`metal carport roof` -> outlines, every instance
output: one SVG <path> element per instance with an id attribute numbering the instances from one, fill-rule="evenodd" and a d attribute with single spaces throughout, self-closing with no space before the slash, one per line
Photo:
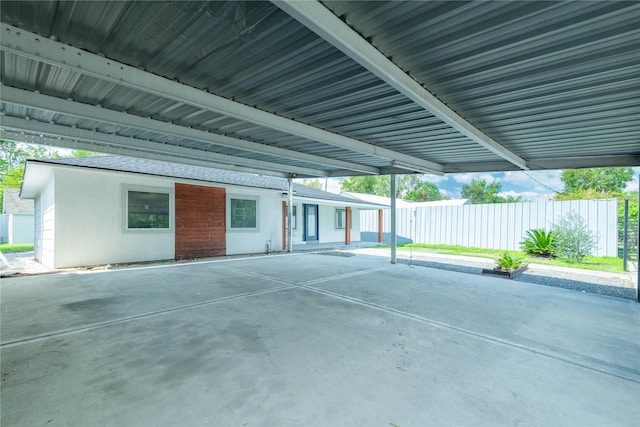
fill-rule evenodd
<path id="1" fill-rule="evenodd" d="M 285 176 L 336 176 L 385 173 L 482 171 L 640 165 L 640 2 L 473 1 L 469 2 L 303 2 L 185 1 L 167 2 L 2 1 L 0 115 L 3 138 L 191 164 Z"/>

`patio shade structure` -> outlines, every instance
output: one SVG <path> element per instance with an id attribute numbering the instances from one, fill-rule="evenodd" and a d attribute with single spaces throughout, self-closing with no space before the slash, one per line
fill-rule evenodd
<path id="1" fill-rule="evenodd" d="M 3 1 L 1 10 L 1 48 L 0 125 L 4 139 L 259 173 L 289 178 L 383 174 L 525 170 L 640 165 L 640 2 L 385 2 L 267 2 L 221 1 L 167 2 Z"/>

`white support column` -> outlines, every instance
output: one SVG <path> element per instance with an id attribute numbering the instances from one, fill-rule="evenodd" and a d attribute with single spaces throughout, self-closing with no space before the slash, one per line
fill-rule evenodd
<path id="1" fill-rule="evenodd" d="M 292 224 L 293 208 L 293 185 L 291 176 L 288 179 L 287 210 L 288 222 L 289 226 L 287 232 L 287 252 L 291 253 L 293 252 L 292 245 L 292 228 L 293 222 Z"/>
<path id="2" fill-rule="evenodd" d="M 397 257 L 396 256 L 396 197 L 396 175 L 391 173 L 390 178 L 390 189 L 391 205 L 390 209 L 391 243 L 391 264 L 396 264 Z"/>

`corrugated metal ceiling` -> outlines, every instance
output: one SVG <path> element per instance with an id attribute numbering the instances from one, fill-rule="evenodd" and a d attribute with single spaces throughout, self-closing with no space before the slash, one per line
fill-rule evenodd
<path id="1" fill-rule="evenodd" d="M 501 2 L 483 1 L 461 2 L 347 2 L 322 2 L 333 13 L 457 113 L 512 153 L 525 159 L 531 169 L 640 164 L 640 2 Z M 270 2 L 218 2 L 184 1 L 168 2 L 2 1 L 1 22 L 97 55 L 267 112 L 416 159 L 440 164 L 443 171 L 512 170 L 519 167 L 455 130 Z M 389 156 L 307 138 L 276 126 L 255 123 L 91 75 L 80 68 L 67 67 L 2 46 L 2 85 L 75 101 L 80 108 L 87 105 L 172 123 L 178 128 L 191 128 L 292 151 L 292 158 L 180 138 L 67 114 L 55 114 L 1 99 L 4 115 L 127 137 L 134 148 L 138 139 L 165 144 L 235 156 L 240 164 L 243 158 L 322 171 L 328 175 L 359 174 L 363 172 L 334 162 L 323 164 L 295 157 L 298 152 L 374 168 L 378 173 L 401 172 Z"/>

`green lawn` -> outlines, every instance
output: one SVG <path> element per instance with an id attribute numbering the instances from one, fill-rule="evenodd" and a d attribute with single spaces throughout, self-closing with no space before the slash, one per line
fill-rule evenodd
<path id="1" fill-rule="evenodd" d="M 524 259 L 526 263 L 542 264 L 593 270 L 613 272 L 623 272 L 623 264 L 622 259 L 615 257 L 587 257 L 583 263 L 572 263 L 556 258 L 552 259 L 530 256 L 520 251 L 508 251 L 510 254 L 515 255 Z M 502 255 L 506 251 L 478 248 L 470 248 L 458 246 L 438 245 L 432 245 L 415 243 L 413 244 L 397 244 L 398 252 L 435 253 L 478 257 L 483 258 L 496 259 Z M 389 249 L 390 245 L 383 245 L 376 248 Z"/>
<path id="2" fill-rule="evenodd" d="M 22 252 L 33 251 L 34 249 L 34 245 L 32 244 L 14 244 L 2 243 L 4 244 L 0 244 L 0 252 L 5 253 L 18 252 Z"/>

